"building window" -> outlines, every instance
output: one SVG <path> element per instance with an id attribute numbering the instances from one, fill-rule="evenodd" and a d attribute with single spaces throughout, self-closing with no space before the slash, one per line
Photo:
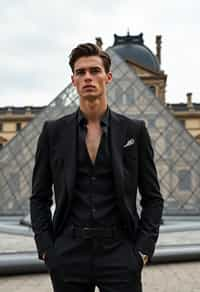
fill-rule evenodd
<path id="1" fill-rule="evenodd" d="M 179 119 L 179 121 L 185 128 L 185 120 L 183 119 Z"/>
<path id="2" fill-rule="evenodd" d="M 18 122 L 16 124 L 16 131 L 20 131 L 21 129 L 21 124 L 22 123 Z"/>
<path id="3" fill-rule="evenodd" d="M 190 191 L 191 189 L 191 172 L 188 170 L 180 170 L 178 174 L 179 180 L 179 189 L 183 191 Z"/>
<path id="4" fill-rule="evenodd" d="M 198 143 L 200 143 L 200 134 L 195 137 L 195 138 Z"/>
<path id="5" fill-rule="evenodd" d="M 149 86 L 150 91 L 155 95 L 156 95 L 156 90 L 155 86 L 151 86 L 153 85 Z"/>

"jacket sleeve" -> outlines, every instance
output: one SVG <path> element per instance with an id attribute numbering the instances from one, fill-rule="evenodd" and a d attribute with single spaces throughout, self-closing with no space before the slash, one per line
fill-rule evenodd
<path id="1" fill-rule="evenodd" d="M 39 137 L 36 152 L 35 159 L 35 163 L 33 171 L 32 180 L 32 195 L 30 198 L 30 209 L 32 228 L 35 236 L 35 240 L 38 252 L 39 259 L 42 259 L 42 254 L 50 248 L 52 247 L 53 243 L 52 218 L 50 208 L 53 202 L 52 199 L 52 178 L 50 166 L 49 155 L 48 127 L 48 122 L 45 122 L 41 133 Z"/>
<path id="2" fill-rule="evenodd" d="M 159 229 L 161 222 L 163 207 L 163 200 L 162 196 L 160 192 L 160 188 L 158 180 L 157 173 L 154 161 L 154 154 L 151 142 L 151 140 L 144 122 L 143 120 L 141 123 L 139 145 L 139 172 L 138 183 L 139 191 L 141 195 L 141 206 L 142 208 L 137 237 L 136 246 L 142 253 L 147 255 L 151 258 L 153 254 L 155 247 L 156 242 L 158 238 Z"/>

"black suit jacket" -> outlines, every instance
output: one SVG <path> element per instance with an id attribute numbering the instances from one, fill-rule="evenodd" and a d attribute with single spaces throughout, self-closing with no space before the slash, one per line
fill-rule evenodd
<path id="1" fill-rule="evenodd" d="M 122 218 L 127 226 L 131 237 L 137 249 L 151 257 L 154 251 L 160 225 L 163 207 L 163 200 L 160 191 L 155 164 L 154 163 L 154 156 L 150 138 L 147 130 L 144 121 L 130 119 L 111 110 L 110 123 L 111 147 L 112 163 L 116 193 L 116 198 Z M 31 220 L 38 252 L 39 258 L 42 259 L 42 254 L 52 247 L 55 239 L 62 231 L 71 205 L 76 172 L 76 129 L 77 125 L 76 120 L 76 112 L 57 120 L 45 122 L 44 126 L 38 141 L 32 180 L 32 195 L 30 199 Z M 136 199 L 137 189 L 138 187 L 141 195 L 141 204 L 142 208 L 141 217 L 139 217 L 136 208 Z M 52 205 L 52 199 L 53 195 L 52 186 L 54 190 L 56 207 L 53 219 L 51 216 L 50 206 Z M 124 146 L 131 138 L 133 143 L 132 145 L 125 147 Z"/>

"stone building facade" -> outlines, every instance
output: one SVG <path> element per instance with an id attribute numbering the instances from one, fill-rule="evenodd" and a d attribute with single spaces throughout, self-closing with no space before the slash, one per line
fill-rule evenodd
<path id="1" fill-rule="evenodd" d="M 133 36 L 128 33 L 127 35 L 123 36 L 114 35 L 114 42 L 112 48 L 121 58 L 127 62 L 127 63 L 141 79 L 144 83 L 155 96 L 174 116 L 200 144 L 200 103 L 193 103 L 192 98 L 192 93 L 186 93 L 186 103 L 166 103 L 166 93 L 167 75 L 161 68 L 161 44 L 162 40 L 161 36 L 156 36 L 156 49 L 154 54 L 144 43 L 142 32 L 140 35 Z M 33 106 L 17 107 L 9 106 L 0 108 L 0 149 L 10 140 L 38 114 L 46 108 L 46 106 L 39 107 Z M 100 47 L 103 43 L 101 38 L 97 38 L 96 41 Z"/>

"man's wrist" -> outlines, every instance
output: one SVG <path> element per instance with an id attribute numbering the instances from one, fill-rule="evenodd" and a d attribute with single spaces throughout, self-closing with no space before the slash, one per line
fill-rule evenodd
<path id="1" fill-rule="evenodd" d="M 45 251 L 42 255 L 42 260 L 45 260 L 46 258 L 47 251 L 46 253 Z"/>

